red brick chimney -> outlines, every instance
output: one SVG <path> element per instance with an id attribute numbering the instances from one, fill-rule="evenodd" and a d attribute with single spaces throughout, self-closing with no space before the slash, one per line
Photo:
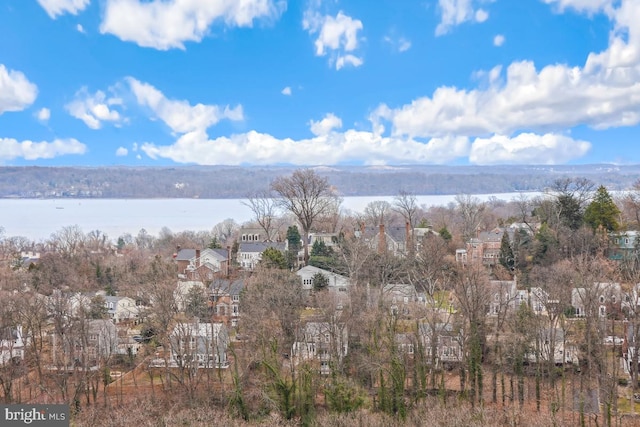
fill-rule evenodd
<path id="1" fill-rule="evenodd" d="M 380 224 L 379 227 L 379 232 L 378 253 L 381 254 L 385 253 L 387 248 L 386 239 L 385 228 L 384 224 Z"/>
<path id="2" fill-rule="evenodd" d="M 195 254 L 195 266 L 196 268 L 200 266 L 200 249 L 196 249 Z"/>
<path id="3" fill-rule="evenodd" d="M 407 221 L 405 224 L 405 246 L 407 253 L 412 253 L 413 251 L 413 244 L 412 244 L 410 223 Z"/>
<path id="4" fill-rule="evenodd" d="M 228 277 L 230 276 L 231 258 L 231 246 L 227 246 L 227 261 L 226 272 L 226 276 Z"/>

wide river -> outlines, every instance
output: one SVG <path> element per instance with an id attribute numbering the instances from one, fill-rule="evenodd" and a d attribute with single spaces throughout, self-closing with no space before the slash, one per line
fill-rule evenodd
<path id="1" fill-rule="evenodd" d="M 125 232 L 135 236 L 142 228 L 152 235 L 157 235 L 164 226 L 175 232 L 186 230 L 210 230 L 218 223 L 228 218 L 233 218 L 239 224 L 252 219 L 252 214 L 249 208 L 242 203 L 243 199 L 0 199 L 0 224 L 6 237 L 23 236 L 35 242 L 48 239 L 52 233 L 66 226 L 77 225 L 86 233 L 95 230 L 100 230 L 114 240 Z M 393 203 L 393 196 L 374 196 L 372 197 L 345 197 L 343 203 L 343 208 L 355 212 L 362 212 L 369 201 L 384 200 Z M 416 196 L 418 204 L 425 207 L 441 205 L 445 206 L 454 201 L 455 195 Z M 473 196 L 484 201 L 492 197 L 508 201 L 517 197 L 522 193 L 503 193 L 499 194 L 479 195 Z M 523 193 L 530 197 L 541 193 Z"/>

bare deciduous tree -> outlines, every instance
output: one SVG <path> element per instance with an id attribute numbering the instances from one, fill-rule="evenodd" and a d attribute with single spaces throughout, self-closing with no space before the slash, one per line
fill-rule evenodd
<path id="1" fill-rule="evenodd" d="M 310 169 L 297 170 L 289 177 L 279 177 L 274 180 L 271 185 L 271 189 L 279 195 L 279 205 L 294 214 L 299 222 L 303 232 L 304 252 L 304 259 L 306 264 L 309 257 L 308 242 L 308 236 L 316 219 L 325 214 L 331 209 L 335 207 L 337 197 L 329 183 L 327 178 L 319 176 L 316 172 Z"/>
<path id="2" fill-rule="evenodd" d="M 274 233 L 275 218 L 277 214 L 277 201 L 269 191 L 257 191 L 247 197 L 247 200 L 242 203 L 250 208 L 254 215 L 254 219 L 264 231 L 266 235 L 266 241 L 273 241 Z"/>
<path id="3" fill-rule="evenodd" d="M 460 194 L 455 197 L 455 201 L 457 205 L 457 211 L 462 222 L 462 235 L 465 242 L 475 235 L 476 230 L 480 226 L 486 207 L 478 198 L 470 195 Z"/>
<path id="4" fill-rule="evenodd" d="M 368 203 L 364 210 L 365 217 L 371 225 L 375 227 L 379 225 L 384 223 L 392 207 L 390 203 L 386 201 L 373 201 Z"/>

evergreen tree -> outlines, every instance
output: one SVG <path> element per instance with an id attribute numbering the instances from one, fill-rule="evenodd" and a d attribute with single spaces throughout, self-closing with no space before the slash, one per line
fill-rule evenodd
<path id="1" fill-rule="evenodd" d="M 332 256 L 333 252 L 332 248 L 327 246 L 324 242 L 320 240 L 316 240 L 312 246 L 311 255 L 312 257 L 317 256 L 323 257 L 327 257 Z"/>
<path id="2" fill-rule="evenodd" d="M 323 274 L 319 272 L 312 276 L 312 282 L 314 291 L 320 291 L 326 289 L 329 285 L 329 279 Z"/>
<path id="3" fill-rule="evenodd" d="M 505 230 L 502 237 L 500 250 L 499 257 L 499 261 L 502 266 L 509 270 L 513 269 L 515 265 L 515 259 L 513 251 L 510 242 L 508 232 Z"/>
<path id="4" fill-rule="evenodd" d="M 588 206 L 585 211 L 584 220 L 589 226 L 595 230 L 601 227 L 608 232 L 615 231 L 619 228 L 618 220 L 620 213 L 619 209 L 608 192 L 605 187 L 601 185 L 597 190 L 594 199 Z"/>
<path id="5" fill-rule="evenodd" d="M 443 226 L 438 232 L 443 239 L 447 242 L 449 242 L 452 240 L 452 236 L 446 226 Z"/>
<path id="6" fill-rule="evenodd" d="M 301 237 L 298 229 L 296 225 L 288 227 L 286 237 L 288 243 L 288 247 L 287 258 L 289 268 L 293 268 L 296 266 L 298 253 L 301 248 Z"/>
<path id="7" fill-rule="evenodd" d="M 270 247 L 263 251 L 262 256 L 261 263 L 266 266 L 270 268 L 274 268 L 285 269 L 289 266 L 286 258 L 284 254 L 280 251 L 275 248 Z"/>

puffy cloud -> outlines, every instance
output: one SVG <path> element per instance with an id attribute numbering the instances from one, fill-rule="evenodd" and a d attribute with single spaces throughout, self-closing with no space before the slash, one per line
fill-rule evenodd
<path id="1" fill-rule="evenodd" d="M 186 133 L 194 131 L 203 131 L 223 119 L 235 121 L 240 121 L 244 119 L 243 110 L 241 104 L 236 107 L 198 104 L 192 106 L 187 101 L 171 100 L 165 97 L 163 93 L 151 85 L 130 77 L 126 79 L 137 101 L 140 105 L 148 108 L 159 118 L 176 133 Z"/>
<path id="2" fill-rule="evenodd" d="M 22 158 L 26 160 L 49 159 L 68 154 L 84 154 L 87 149 L 85 145 L 74 139 L 57 139 L 51 142 L 35 142 L 27 140 L 20 142 L 14 139 L 8 138 L 0 138 L 0 160 L 12 160 L 18 158 Z"/>
<path id="3" fill-rule="evenodd" d="M 77 24 L 76 28 L 78 32 L 83 33 L 81 34 L 86 34 L 86 32 L 84 28 L 81 24 Z"/>
<path id="4" fill-rule="evenodd" d="M 191 132 L 182 136 L 173 145 L 161 146 L 149 143 L 142 144 L 140 149 L 152 159 L 165 158 L 181 163 L 189 163 L 205 165 L 222 164 L 234 165 L 245 164 L 263 164 L 286 163 L 300 165 L 355 163 L 371 164 L 426 163 L 445 163 L 469 155 L 469 142 L 467 138 L 461 137 L 434 138 L 427 142 L 422 142 L 406 138 L 396 138 L 382 137 L 371 132 L 349 130 L 343 133 L 335 132 L 297 141 L 290 139 L 279 139 L 269 135 L 253 131 L 229 137 L 220 137 L 212 140 L 203 132 Z"/>
<path id="5" fill-rule="evenodd" d="M 120 114 L 114 107 L 122 104 L 121 99 L 114 97 L 108 97 L 104 92 L 99 90 L 93 94 L 89 93 L 86 87 L 82 87 L 75 95 L 75 99 L 65 106 L 70 115 L 81 120 L 91 129 L 97 129 L 101 128 L 103 122 L 112 122 L 116 125 L 124 121 Z"/>
<path id="6" fill-rule="evenodd" d="M 318 121 L 310 121 L 310 129 L 313 134 L 317 136 L 327 135 L 334 129 L 342 127 L 342 120 L 338 117 L 332 113 L 328 113 L 322 120 Z"/>
<path id="7" fill-rule="evenodd" d="M 583 156 L 590 150 L 591 144 L 585 141 L 575 140 L 567 136 L 556 134 L 549 134 L 539 135 L 531 133 L 523 133 L 511 138 L 501 135 L 495 135 L 489 138 L 478 138 L 473 141 L 469 158 L 471 163 L 483 165 L 492 164 L 560 164 Z"/>
<path id="8" fill-rule="evenodd" d="M 67 13 L 75 15 L 79 12 L 83 11 L 89 4 L 91 0 L 38 0 L 38 3 L 44 8 L 47 13 L 52 19 L 56 19 L 60 15 Z"/>
<path id="9" fill-rule="evenodd" d="M 292 91 L 291 87 L 287 86 L 288 87 L 283 88 L 281 92 L 281 94 L 288 96 L 292 95 Z"/>
<path id="10" fill-rule="evenodd" d="M 107 0 L 100 29 L 102 33 L 112 34 L 124 41 L 131 41 L 141 46 L 164 50 L 175 48 L 184 49 L 184 42 L 189 41 L 199 42 L 208 32 L 211 25 L 216 21 L 220 21 L 229 27 L 251 27 L 257 19 L 276 19 L 286 8 L 286 2 L 282 0 L 210 0 L 204 1 L 182 0 L 165 1 L 159 0 Z"/>
<path id="11" fill-rule="evenodd" d="M 38 90 L 36 85 L 29 81 L 22 72 L 7 69 L 3 64 L 0 64 L 0 115 L 8 111 L 20 111 L 32 104 L 36 98 Z"/>
<path id="12" fill-rule="evenodd" d="M 503 72 L 493 73 L 488 86 L 469 90 L 452 87 L 440 87 L 429 97 L 418 98 L 403 106 L 394 109 L 382 104 L 373 114 L 372 121 L 379 124 L 384 118 L 392 122 L 394 135 L 406 135 L 416 137 L 427 137 L 448 135 L 483 136 L 494 134 L 510 135 L 518 131 L 540 131 L 544 133 L 563 130 L 579 125 L 587 125 L 597 129 L 622 126 L 631 126 L 640 123 L 640 25 L 640 0 L 622 0 L 619 7 L 612 12 L 614 30 L 611 34 L 608 48 L 603 52 L 590 54 L 583 67 L 570 67 L 564 64 L 552 64 L 538 70 L 531 61 L 512 62 Z"/>
<path id="13" fill-rule="evenodd" d="M 116 156 L 127 156 L 128 154 L 128 149 L 124 147 L 120 147 L 115 151 Z"/>
<path id="14" fill-rule="evenodd" d="M 315 10 L 310 9 L 305 12 L 303 20 L 303 28 L 308 31 L 310 35 L 319 34 L 314 43 L 316 56 L 324 56 L 329 54 L 329 60 L 331 65 L 335 64 L 337 70 L 348 64 L 357 67 L 362 65 L 363 61 L 361 57 L 355 55 L 353 52 L 357 50 L 359 43 L 358 32 L 363 29 L 363 25 L 360 20 L 354 19 L 340 11 L 335 17 L 328 15 L 322 15 Z"/>
<path id="15" fill-rule="evenodd" d="M 40 121 L 45 122 L 49 120 L 51 114 L 49 109 L 47 108 L 41 108 L 36 114 L 37 119 Z"/>
<path id="16" fill-rule="evenodd" d="M 354 67 L 358 67 L 363 64 L 363 60 L 355 55 L 347 54 L 338 57 L 336 61 L 336 70 L 341 70 L 345 65 L 350 65 Z"/>
<path id="17" fill-rule="evenodd" d="M 483 9 L 478 9 L 475 13 L 475 21 L 481 23 L 486 21 L 489 17 L 489 13 Z"/>
<path id="18" fill-rule="evenodd" d="M 500 34 L 499 34 L 494 37 L 493 42 L 494 46 L 499 47 L 503 45 L 506 39 L 505 39 L 504 35 Z"/>
<path id="19" fill-rule="evenodd" d="M 481 23 L 486 21 L 490 15 L 485 9 L 474 9 L 474 0 L 438 0 L 438 4 L 441 15 L 441 22 L 436 26 L 435 33 L 436 36 L 440 36 L 446 34 L 454 27 L 469 21 L 475 21 Z"/>
<path id="20" fill-rule="evenodd" d="M 556 6 L 558 11 L 562 12 L 566 9 L 570 8 L 580 12 L 595 13 L 602 11 L 612 11 L 614 0 L 542 0 L 544 3 Z"/>
<path id="21" fill-rule="evenodd" d="M 408 39 L 401 38 L 399 41 L 399 43 L 398 48 L 399 52 L 404 52 L 410 49 L 411 45 L 411 41 L 407 40 Z"/>

